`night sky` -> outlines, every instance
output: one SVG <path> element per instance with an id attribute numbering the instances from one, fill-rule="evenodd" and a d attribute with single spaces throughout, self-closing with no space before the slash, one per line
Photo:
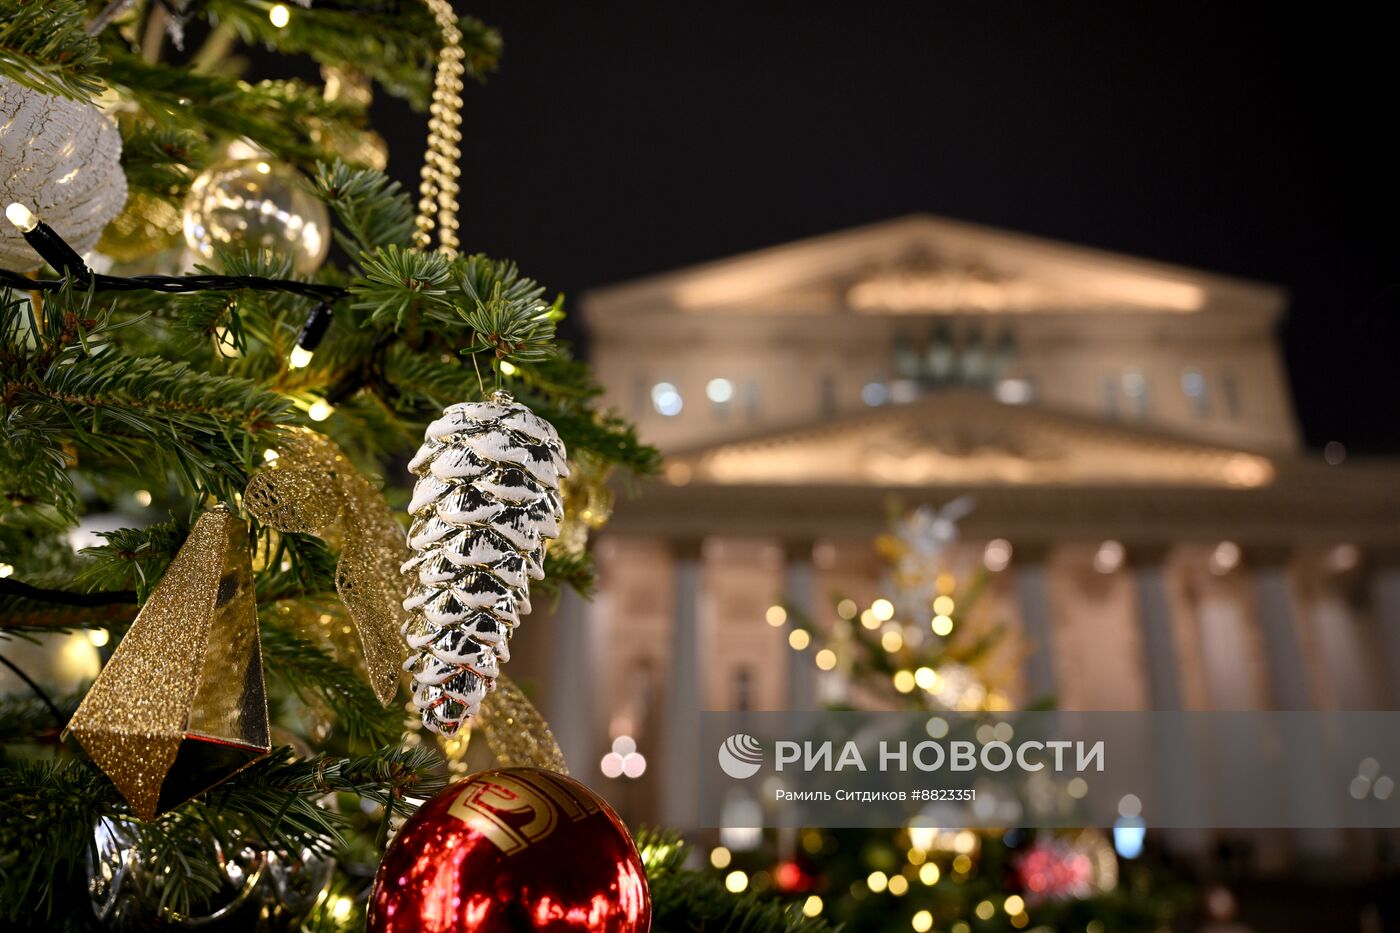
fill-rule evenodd
<path id="1" fill-rule="evenodd" d="M 1395 152 L 1381 142 L 1396 119 L 1387 30 L 1339 7 L 1292 20 L 1276 5 L 1249 11 L 1171 4 L 1147 11 L 1128 4 L 582 3 L 461 2 L 459 8 L 503 29 L 507 51 L 501 72 L 467 91 L 463 232 L 467 247 L 518 260 L 527 273 L 567 293 L 838 229 L 920 211 L 1280 284 L 1292 294 L 1283 332 L 1295 403 L 1310 445 L 1340 439 L 1355 453 L 1400 451 Z M 392 171 L 407 181 L 417 179 L 422 123 L 383 105 L 377 118 L 394 145 Z"/>

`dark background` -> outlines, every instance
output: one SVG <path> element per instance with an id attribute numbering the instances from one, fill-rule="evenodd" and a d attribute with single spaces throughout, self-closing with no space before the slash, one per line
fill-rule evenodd
<path id="1" fill-rule="evenodd" d="M 1382 142 L 1396 130 L 1389 30 L 1352 9 L 1326 7 L 1295 17 L 1276 5 L 1252 10 L 1174 5 L 978 3 L 468 3 L 457 6 L 502 29 L 507 47 L 502 70 L 466 93 L 463 236 L 467 248 L 516 259 L 531 276 L 567 293 L 918 210 L 1279 284 L 1292 294 L 1283 334 L 1295 403 L 1310 446 L 1339 439 L 1354 453 L 1400 451 L 1394 149 Z M 392 173 L 415 185 L 423 140 L 422 119 L 382 102 L 376 119 L 392 146 Z"/>

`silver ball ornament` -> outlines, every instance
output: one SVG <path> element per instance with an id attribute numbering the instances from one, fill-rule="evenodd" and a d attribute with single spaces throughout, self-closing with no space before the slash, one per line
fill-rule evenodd
<path id="1" fill-rule="evenodd" d="M 330 887 L 336 863 L 333 857 L 312 851 L 290 854 L 248 842 L 228 851 L 212 840 L 208 841 L 223 878 L 220 888 L 208 901 L 181 914 L 159 904 L 164 881 L 139 846 L 138 834 L 130 824 L 104 818 L 96 827 L 94 851 L 88 865 L 88 890 L 95 918 L 109 929 L 120 931 L 177 930 L 196 929 L 210 933 L 241 931 L 276 933 L 298 929 Z"/>
<path id="2" fill-rule="evenodd" d="M 305 275 L 315 271 L 324 260 L 332 243 L 328 208 L 306 189 L 294 168 L 263 159 L 253 158 L 218 162 L 197 176 L 186 198 L 183 214 L 183 229 L 187 245 L 200 259 L 213 259 L 216 250 L 230 252 L 267 250 L 291 258 L 295 271 Z"/>

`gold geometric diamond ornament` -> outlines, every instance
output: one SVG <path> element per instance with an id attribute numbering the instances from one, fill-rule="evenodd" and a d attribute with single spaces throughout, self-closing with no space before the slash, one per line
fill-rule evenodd
<path id="1" fill-rule="evenodd" d="M 149 821 L 214 786 L 269 752 L 269 725 L 249 547 L 245 525 L 223 505 L 203 513 L 73 717 L 67 730 L 118 788 L 137 817 Z"/>

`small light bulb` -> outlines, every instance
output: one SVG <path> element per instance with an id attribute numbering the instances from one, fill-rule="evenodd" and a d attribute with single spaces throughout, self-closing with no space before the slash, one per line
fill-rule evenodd
<path id="1" fill-rule="evenodd" d="M 518 368 L 513 364 L 508 361 L 501 361 L 499 365 L 500 372 L 504 375 L 509 376 L 513 376 L 518 372 Z"/>
<path id="2" fill-rule="evenodd" d="M 221 325 L 215 329 L 213 336 L 215 352 L 221 357 L 228 359 L 234 359 L 242 355 L 237 343 L 234 334 L 230 328 Z"/>
<path id="3" fill-rule="evenodd" d="M 290 20 L 290 11 L 284 4 L 278 3 L 273 6 L 269 11 L 269 20 L 273 26 L 280 29 L 286 27 Z"/>
<path id="4" fill-rule="evenodd" d="M 110 640 L 110 634 L 107 629 L 97 628 L 88 631 L 88 637 L 91 643 L 95 647 L 102 647 L 108 644 Z"/>
<path id="5" fill-rule="evenodd" d="M 311 420 L 319 422 L 325 420 L 330 417 L 334 410 L 334 406 L 324 399 L 319 399 L 308 409 L 308 416 Z"/>
<path id="6" fill-rule="evenodd" d="M 290 368 L 297 369 L 306 367 L 312 360 L 314 353 L 300 346 L 294 346 L 289 355 L 289 364 Z"/>
<path id="7" fill-rule="evenodd" d="M 37 220 L 29 209 L 24 204 L 13 202 L 7 206 L 5 213 L 6 217 L 12 224 L 23 232 L 28 232 L 33 230 L 37 224 Z"/>
<path id="8" fill-rule="evenodd" d="M 8 563 L 0 563 L 0 578 L 7 578 L 13 575 L 15 569 L 13 565 Z"/>
<path id="9" fill-rule="evenodd" d="M 276 461 L 280 456 L 278 451 L 269 447 L 264 452 L 263 456 L 265 461 L 269 463 Z"/>

